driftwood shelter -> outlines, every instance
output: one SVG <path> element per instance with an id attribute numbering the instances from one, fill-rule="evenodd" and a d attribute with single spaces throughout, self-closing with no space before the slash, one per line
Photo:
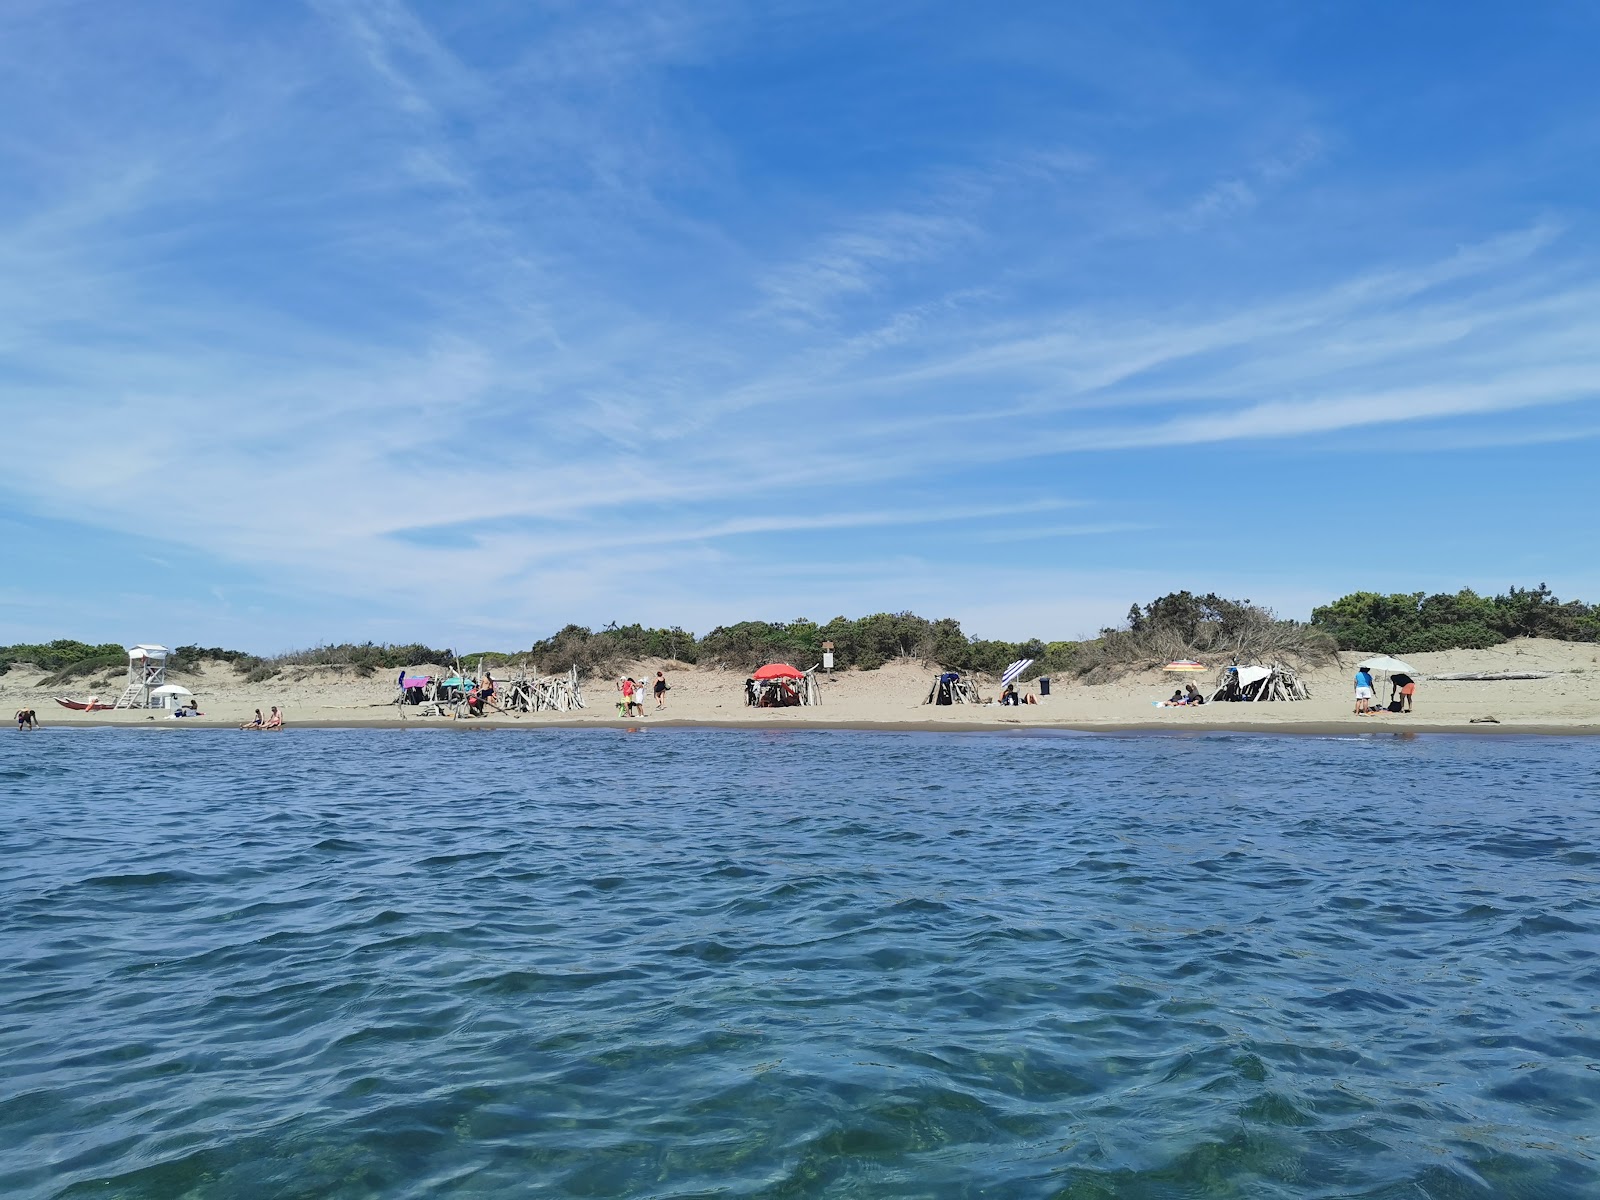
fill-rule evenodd
<path id="1" fill-rule="evenodd" d="M 785 662 L 761 665 L 745 682 L 745 705 L 764 708 L 821 705 L 821 693 L 816 677 L 817 667 L 802 671 Z"/>
<path id="2" fill-rule="evenodd" d="M 958 672 L 948 671 L 942 673 L 935 679 L 923 704 L 943 705 L 964 704 L 982 705 L 984 701 L 976 684 L 972 680 L 964 678 Z"/>
<path id="3" fill-rule="evenodd" d="M 460 717 L 482 715 L 491 710 L 506 715 L 551 711 L 566 712 L 584 708 L 584 702 L 576 665 L 565 674 L 550 676 L 529 675 L 524 664 L 504 679 L 496 680 L 481 660 L 476 677 L 470 676 L 458 665 L 449 676 L 442 677 L 401 672 L 395 702 L 403 716 L 407 706 L 416 707 L 419 715 Z"/>
<path id="4" fill-rule="evenodd" d="M 1293 668 L 1280 664 L 1267 665 L 1238 665 L 1225 668 L 1218 677 L 1217 686 L 1210 700 L 1216 702 L 1292 701 L 1309 699 L 1312 693 Z"/>

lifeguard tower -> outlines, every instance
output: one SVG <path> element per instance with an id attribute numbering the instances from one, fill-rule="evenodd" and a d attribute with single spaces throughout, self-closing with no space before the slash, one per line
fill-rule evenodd
<path id="1" fill-rule="evenodd" d="M 127 685 L 114 706 L 115 709 L 134 708 L 146 708 L 150 706 L 151 690 L 164 685 L 167 660 L 170 652 L 166 647 L 150 644 L 141 644 L 128 648 L 129 668 Z"/>

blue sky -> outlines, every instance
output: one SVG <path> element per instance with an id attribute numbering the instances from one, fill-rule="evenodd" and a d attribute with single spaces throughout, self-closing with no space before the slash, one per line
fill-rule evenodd
<path id="1" fill-rule="evenodd" d="M 911 609 L 996 637 L 1085 635 L 1151 596 L 1182 587 L 1250 597 L 1294 617 L 1343 592 L 1549 584 L 1600 601 L 1600 225 L 1600 105 L 1591 82 L 1600 11 L 1591 5 L 1332 4 L 919 4 L 427 3 L 403 0 L 131 5 L 11 0 L 0 22 L 0 418 L 8 453 L 0 482 L 0 642 L 58 636 L 282 649 L 323 640 L 394 639 L 516 648 L 568 621 L 686 625 Z"/>

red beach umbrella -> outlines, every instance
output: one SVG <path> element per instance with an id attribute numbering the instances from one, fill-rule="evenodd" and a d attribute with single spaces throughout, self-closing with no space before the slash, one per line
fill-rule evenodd
<path id="1" fill-rule="evenodd" d="M 781 663 L 763 665 L 754 672 L 753 678 L 758 681 L 787 678 L 792 679 L 802 678 L 804 673 L 789 664 Z"/>

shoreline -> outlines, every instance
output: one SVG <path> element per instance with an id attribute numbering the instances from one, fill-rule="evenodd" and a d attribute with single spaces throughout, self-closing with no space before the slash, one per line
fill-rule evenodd
<path id="1" fill-rule="evenodd" d="M 777 719 L 722 720 L 699 718 L 628 719 L 600 718 L 574 720 L 495 718 L 464 720 L 417 718 L 410 719 L 314 718 L 289 722 L 285 730 L 361 730 L 469 732 L 598 730 L 642 732 L 648 730 L 814 731 L 992 734 L 1062 733 L 1081 735 L 1176 737 L 1215 734 L 1248 734 L 1323 737 L 1511 736 L 1518 735 L 1543 738 L 1600 736 L 1600 723 L 1456 724 L 1437 723 L 1404 725 L 1350 723 L 1321 720 L 1257 722 L 1195 722 L 1163 727 L 1147 723 L 1062 721 L 1004 723 L 968 721 Z M 201 718 L 176 721 L 162 719 L 141 721 L 81 719 L 42 724 L 37 731 L 103 729 L 162 731 L 186 728 L 246 732 L 272 732 L 238 729 L 235 722 Z"/>
<path id="2" fill-rule="evenodd" d="M 1156 669 L 1098 683 L 1058 679 L 1048 695 L 1039 687 L 1036 702 L 1019 705 L 939 706 L 926 703 L 937 675 L 933 667 L 907 660 L 819 679 L 821 706 L 755 710 L 744 703 L 746 672 L 652 660 L 626 666 L 629 675 L 648 680 L 663 671 L 671 690 L 664 710 L 647 701 L 645 716 L 618 718 L 616 684 L 605 677 L 584 680 L 587 708 L 457 720 L 395 706 L 395 678 L 349 668 L 307 666 L 254 682 L 228 663 L 206 662 L 180 677 L 203 715 L 172 721 L 163 710 L 62 710 L 51 701 L 61 693 L 42 672 L 14 669 L 0 680 L 0 701 L 34 708 L 46 726 L 234 728 L 276 705 L 290 728 L 580 728 L 828 729 L 964 733 L 1042 730 L 1071 734 L 1281 733 L 1328 737 L 1448 733 L 1478 735 L 1586 736 L 1600 733 L 1600 645 L 1529 640 L 1486 651 L 1454 651 L 1414 657 L 1423 682 L 1414 713 L 1355 716 L 1349 680 L 1355 656 L 1302 675 L 1312 694 L 1298 702 L 1214 702 L 1201 707 L 1169 707 L 1161 700 L 1175 688 L 1174 678 Z M 74 696 L 99 696 L 109 702 L 125 684 L 112 673 L 80 683 Z M 1429 677 L 1471 671 L 1533 672 L 1534 678 L 1476 681 Z M 1493 716 L 1498 723 L 1472 724 L 1473 719 Z"/>

